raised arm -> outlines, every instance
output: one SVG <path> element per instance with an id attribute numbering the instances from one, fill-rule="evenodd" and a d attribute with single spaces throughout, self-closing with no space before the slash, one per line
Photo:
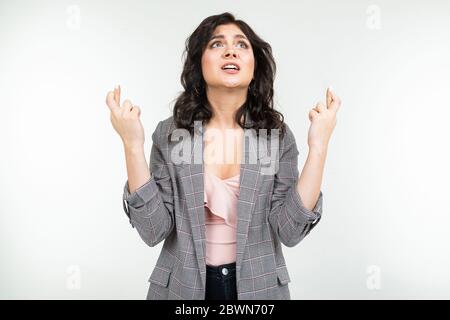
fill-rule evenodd
<path id="1" fill-rule="evenodd" d="M 130 193 L 128 181 L 125 183 L 123 197 L 124 209 L 130 220 L 131 225 L 136 228 L 140 236 L 146 244 L 152 247 L 168 237 L 173 230 L 175 222 L 174 209 L 174 198 L 171 178 L 168 170 L 167 163 L 163 155 L 163 138 L 161 135 L 161 121 L 152 135 L 152 139 L 153 143 L 150 158 L 150 169 L 151 175 L 149 179 L 145 184 L 134 191 Z"/>
<path id="2" fill-rule="evenodd" d="M 297 190 L 297 184 L 299 176 L 298 165 L 298 157 L 299 153 L 295 139 L 290 129 L 286 123 L 286 135 L 283 140 L 278 170 L 275 175 L 274 188 L 271 201 L 271 208 L 269 214 L 269 222 L 272 228 L 282 243 L 289 247 L 295 246 L 309 233 L 320 220 L 322 212 L 322 192 L 320 192 L 320 196 L 312 210 L 306 207 Z"/>
<path id="3" fill-rule="evenodd" d="M 123 189 L 123 208 L 133 228 L 136 228 L 143 241 L 150 246 L 154 246 L 167 237 L 173 229 L 174 222 L 173 197 L 171 182 L 163 155 L 161 151 L 161 121 L 152 135 L 153 144 L 150 159 L 150 166 L 146 163 L 144 148 L 144 131 L 140 119 L 140 108 L 132 105 L 129 100 L 125 100 L 120 108 L 120 86 L 107 94 L 106 102 L 111 112 L 111 122 L 123 141 L 128 178 Z"/>

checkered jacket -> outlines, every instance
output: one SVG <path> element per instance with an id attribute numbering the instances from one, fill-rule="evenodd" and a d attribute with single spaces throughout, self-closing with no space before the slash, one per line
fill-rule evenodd
<path id="1" fill-rule="evenodd" d="M 205 261 L 205 222 L 203 160 L 194 161 L 195 150 L 202 152 L 204 123 L 198 139 L 190 139 L 191 160 L 180 163 L 171 161 L 171 155 L 175 145 L 180 143 L 169 138 L 175 127 L 173 116 L 159 122 L 152 136 L 153 141 L 150 158 L 150 179 L 130 195 L 127 179 L 124 187 L 123 198 L 123 208 L 132 226 L 146 244 L 152 247 L 164 240 L 163 246 L 156 264 L 150 276 L 147 299 L 180 299 L 203 300 L 205 296 L 206 266 Z M 309 210 L 304 206 L 295 185 L 299 177 L 298 164 L 298 151 L 295 138 L 286 123 L 286 135 L 278 142 L 277 170 L 271 174 L 265 174 L 263 168 L 273 164 L 273 160 L 256 152 L 258 142 L 255 134 L 248 135 L 249 148 L 244 140 L 244 160 L 241 164 L 240 175 L 240 184 L 237 213 L 237 238 L 236 275 L 238 299 L 291 299 L 288 284 L 291 280 L 286 266 L 281 244 L 291 247 L 299 243 L 320 221 L 322 213 L 322 190 L 313 210 Z M 252 122 L 248 116 L 245 124 Z M 252 156 L 256 156 L 256 161 L 251 161 Z"/>

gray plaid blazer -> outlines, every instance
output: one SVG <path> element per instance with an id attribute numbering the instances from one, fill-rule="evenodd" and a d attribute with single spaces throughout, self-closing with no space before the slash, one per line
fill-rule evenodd
<path id="1" fill-rule="evenodd" d="M 204 300 L 205 296 L 206 266 L 205 261 L 205 224 L 203 160 L 194 164 L 192 151 L 190 162 L 172 163 L 169 156 L 175 142 L 168 137 L 176 127 L 172 116 L 159 122 L 152 136 L 153 141 L 150 158 L 150 167 L 151 177 L 145 184 L 130 194 L 127 180 L 124 187 L 123 200 L 123 208 L 132 226 L 147 245 L 152 247 L 165 240 L 157 262 L 150 276 L 147 299 L 181 299 Z M 322 209 L 322 190 L 313 210 L 309 210 L 304 206 L 295 186 L 299 177 L 298 164 L 298 151 L 295 138 L 286 124 L 286 135 L 280 140 L 277 148 L 279 163 L 278 170 L 273 174 L 263 174 L 261 168 L 271 160 L 266 157 L 261 157 L 256 151 L 257 141 L 256 134 L 249 135 L 249 147 L 244 143 L 244 160 L 241 164 L 240 177 L 240 189 L 238 201 L 236 275 L 238 299 L 291 299 L 288 284 L 291 280 L 284 259 L 281 244 L 291 247 L 299 243 L 321 219 Z M 199 147 L 203 152 L 203 133 L 205 128 L 203 123 L 200 139 L 191 139 L 192 150 Z M 251 161 L 249 157 L 252 152 L 257 156 L 257 161 Z M 248 116 L 246 122 L 248 125 L 251 121 Z"/>

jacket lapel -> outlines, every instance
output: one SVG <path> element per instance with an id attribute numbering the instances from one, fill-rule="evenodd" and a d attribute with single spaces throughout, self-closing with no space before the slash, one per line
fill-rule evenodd
<path id="1" fill-rule="evenodd" d="M 204 171 L 203 160 L 205 123 L 203 122 L 201 128 L 201 132 L 195 135 L 190 141 L 190 161 L 182 163 L 179 173 L 185 192 L 187 208 L 191 225 L 195 252 L 201 276 L 202 284 L 204 288 L 206 284 L 206 262 L 205 257 L 206 251 L 204 193 Z M 245 130 L 243 149 L 243 159 L 240 170 L 240 180 L 239 195 L 237 205 L 237 254 L 236 258 L 237 274 L 239 272 L 243 257 L 244 249 L 247 239 L 249 225 L 256 201 L 257 191 L 261 182 L 261 178 L 260 171 L 261 167 L 260 160 L 261 156 L 257 151 L 258 142 L 255 130 Z M 252 122 L 247 114 L 246 125 Z"/>

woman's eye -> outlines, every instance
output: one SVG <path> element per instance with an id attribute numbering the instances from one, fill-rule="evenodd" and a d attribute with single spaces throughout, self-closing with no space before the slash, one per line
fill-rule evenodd
<path id="1" fill-rule="evenodd" d="M 217 44 L 221 44 L 221 42 L 218 41 L 214 42 L 211 46 L 211 48 L 215 48 L 216 43 Z M 243 44 L 244 46 L 244 48 L 248 48 L 247 44 L 245 42 L 241 41 L 237 44 Z"/>
<path id="2" fill-rule="evenodd" d="M 238 43 L 245 45 L 244 46 L 244 48 L 247 48 L 247 44 L 244 42 L 242 41 Z"/>

